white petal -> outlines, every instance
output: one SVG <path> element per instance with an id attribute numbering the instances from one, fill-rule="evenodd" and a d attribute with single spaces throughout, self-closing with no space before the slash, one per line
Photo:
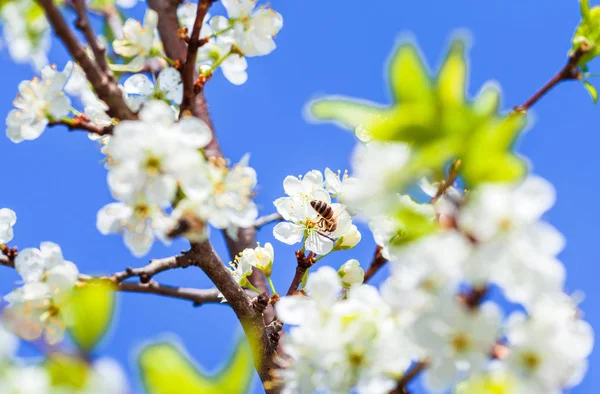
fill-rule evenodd
<path id="1" fill-rule="evenodd" d="M 274 237 L 278 240 L 289 245 L 292 245 L 301 241 L 303 237 L 304 233 L 303 227 L 292 223 L 283 222 L 285 223 L 279 223 L 274 227 L 273 232 Z"/>
<path id="2" fill-rule="evenodd" d="M 203 120 L 193 117 L 183 117 L 178 124 L 178 129 L 182 142 L 186 145 L 196 148 L 205 148 L 212 139 L 212 133 L 210 128 Z"/>
<path id="3" fill-rule="evenodd" d="M 280 299 L 276 304 L 277 317 L 287 324 L 298 325 L 304 323 L 306 320 L 306 316 L 310 313 L 310 309 L 314 307 L 314 303 L 310 300 L 303 296 L 287 296 Z"/>
<path id="4" fill-rule="evenodd" d="M 40 281 L 46 268 L 46 262 L 40 250 L 35 248 L 28 248 L 20 251 L 15 259 L 15 267 L 18 272 L 26 283 Z"/>
<path id="5" fill-rule="evenodd" d="M 312 232 L 307 238 L 306 243 L 306 248 L 311 251 L 319 255 L 323 255 L 329 253 L 333 249 L 334 241 L 316 232 Z"/>
<path id="6" fill-rule="evenodd" d="M 141 96 L 145 97 L 151 95 L 154 89 L 154 85 L 152 81 L 144 74 L 135 74 L 127 79 L 124 83 L 123 87 L 125 92 L 129 95 Z"/>

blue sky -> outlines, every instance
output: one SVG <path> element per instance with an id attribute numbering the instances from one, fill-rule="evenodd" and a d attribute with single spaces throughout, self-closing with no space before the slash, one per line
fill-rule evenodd
<path id="1" fill-rule="evenodd" d="M 465 28 L 472 36 L 470 91 L 473 95 L 486 80 L 494 79 L 502 85 L 506 109 L 523 102 L 563 65 L 579 15 L 577 1 L 540 0 L 436 1 L 377 0 L 313 0 L 293 1 L 271 0 L 271 6 L 284 16 L 284 26 L 277 39 L 279 48 L 267 57 L 249 59 L 249 81 L 241 87 L 231 85 L 219 74 L 207 85 L 206 92 L 218 137 L 226 156 L 236 162 L 246 151 L 252 154 L 251 164 L 257 169 L 259 182 L 257 201 L 262 214 L 274 213 L 273 200 L 283 194 L 282 181 L 285 176 L 302 174 L 311 169 L 346 169 L 354 142 L 353 136 L 332 126 L 307 124 L 301 113 L 306 102 L 322 94 L 343 94 L 385 103 L 390 99 L 384 83 L 384 63 L 398 39 L 408 33 L 415 37 L 430 65 L 437 65 L 453 32 Z M 102 236 L 95 228 L 96 211 L 111 200 L 98 147 L 83 134 L 56 128 L 48 130 L 38 140 L 17 145 L 0 137 L 0 168 L 4 168 L 0 206 L 14 209 L 18 216 L 13 244 L 23 247 L 36 246 L 47 240 L 60 243 L 67 258 L 77 263 L 83 273 L 105 274 L 146 263 L 148 259 L 136 259 L 126 250 L 119 236 Z M 558 189 L 558 202 L 546 218 L 566 235 L 569 244 L 560 257 L 568 269 L 567 290 L 582 290 L 587 295 L 582 306 L 592 326 L 600 326 L 600 287 L 595 276 L 600 273 L 597 229 L 600 213 L 594 206 L 600 190 L 597 180 L 600 167 L 597 150 L 600 137 L 596 129 L 600 113 L 579 83 L 562 84 L 534 108 L 534 125 L 522 139 L 518 150 L 532 161 L 533 171 L 550 180 Z M 187 302 L 147 295 L 119 294 L 118 319 L 101 353 L 118 358 L 132 374 L 135 370 L 133 353 L 143 342 L 175 334 L 194 357 L 208 369 L 216 368 L 229 353 L 241 328 L 227 306 L 211 305 L 194 308 Z M 0 104 L 2 118 L 9 112 L 19 81 L 33 77 L 29 67 L 13 65 L 5 49 L 0 54 L 0 67 L 4 72 Z M 274 282 L 281 292 L 288 286 L 295 269 L 293 249 L 273 240 L 270 227 L 260 231 L 258 240 L 275 244 Z M 210 283 L 199 269 L 162 273 L 157 280 L 182 286 L 209 287 Z M 351 257 L 368 264 L 375 244 L 368 234 L 356 249 L 322 260 L 336 267 Z M 600 374 L 594 367 L 600 360 L 598 349 L 590 357 L 590 370 L 583 383 L 570 393 L 592 393 L 600 384 Z M 157 244 L 147 258 L 168 256 L 185 248 L 185 242 L 177 242 L 169 248 Z M 18 276 L 6 268 L 0 277 L 0 292 L 9 293 Z M 62 46 L 54 40 L 50 59 L 62 67 L 67 59 Z M 214 244 L 225 259 L 226 253 L 221 237 L 214 231 Z M 141 6 L 132 13 L 140 16 Z M 218 5 L 213 13 L 222 12 Z"/>

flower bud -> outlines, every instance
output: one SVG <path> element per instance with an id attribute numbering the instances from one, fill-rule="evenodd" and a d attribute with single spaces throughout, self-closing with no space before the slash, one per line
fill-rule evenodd
<path id="1" fill-rule="evenodd" d="M 364 279 L 364 270 L 360 266 L 359 261 L 355 259 L 351 259 L 342 265 L 338 271 L 338 275 L 339 275 L 342 281 L 343 286 L 348 289 L 356 285 L 362 284 Z"/>
<path id="2" fill-rule="evenodd" d="M 362 236 L 355 225 L 352 225 L 351 230 L 344 234 L 337 242 L 334 249 L 341 250 L 346 250 L 354 248 L 360 241 Z"/>

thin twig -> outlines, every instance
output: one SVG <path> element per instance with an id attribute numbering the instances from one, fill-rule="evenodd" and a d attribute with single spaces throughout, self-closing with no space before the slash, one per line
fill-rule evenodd
<path id="1" fill-rule="evenodd" d="M 363 283 L 367 283 L 388 261 L 382 254 L 382 246 L 377 246 L 374 253 L 373 258 L 370 265 L 365 273 Z"/>
<path id="2" fill-rule="evenodd" d="M 74 25 L 82 32 L 92 51 L 96 62 L 100 68 L 100 69 L 111 81 L 113 77 L 106 58 L 106 46 L 99 41 L 91 24 L 89 18 L 85 2 L 84 0 L 72 0 L 73 5 L 77 18 Z"/>
<path id="3" fill-rule="evenodd" d="M 307 271 L 315 262 L 314 258 L 315 254 L 311 252 L 307 255 L 302 251 L 298 250 L 296 253 L 297 265 L 295 274 L 293 279 L 286 294 L 288 296 L 294 295 L 297 291 L 298 287 Z"/>
<path id="4" fill-rule="evenodd" d="M 72 118 L 51 121 L 47 124 L 50 126 L 55 126 L 62 125 L 66 126 L 70 130 L 81 130 L 101 136 L 111 135 L 114 129 L 114 125 L 106 126 L 100 126 L 90 121 L 83 118 Z"/>
<path id="5" fill-rule="evenodd" d="M 83 48 L 74 33 L 68 25 L 60 11 L 57 7 L 53 0 L 37 0 L 40 5 L 44 10 L 48 19 L 56 34 L 61 40 L 75 61 L 81 66 L 98 97 L 106 103 L 109 108 L 108 112 L 109 116 L 123 120 L 136 118 L 133 113 L 126 104 L 121 90 L 116 83 L 110 81 L 108 77 L 88 55 Z"/>
<path id="6" fill-rule="evenodd" d="M 256 229 L 260 229 L 262 227 L 271 223 L 276 222 L 283 220 L 283 217 L 278 213 L 274 213 L 272 214 L 271 214 L 260 217 L 255 221 L 254 226 Z"/>
<path id="7" fill-rule="evenodd" d="M 578 64 L 582 57 L 592 49 L 584 43 L 574 52 L 570 55 L 568 60 L 564 67 L 535 93 L 523 104 L 515 107 L 513 111 L 516 112 L 525 112 L 529 109 L 543 97 L 553 88 L 561 82 L 569 80 L 581 79 L 581 73 Z"/>
<path id="8" fill-rule="evenodd" d="M 388 394 L 404 394 L 407 392 L 405 387 L 423 371 L 427 368 L 428 364 L 426 361 L 419 361 L 410 367 L 407 371 L 398 382 L 397 387 Z"/>
<path id="9" fill-rule="evenodd" d="M 196 59 L 199 47 L 203 45 L 204 41 L 199 39 L 200 32 L 203 24 L 204 19 L 208 11 L 214 0 L 198 0 L 196 16 L 191 34 L 188 41 L 188 46 L 186 60 L 181 71 L 181 75 L 183 84 L 183 98 L 181 106 L 181 113 L 190 112 L 192 107 L 195 96 L 194 85 L 194 78 L 196 70 Z"/>
<path id="10" fill-rule="evenodd" d="M 135 277 L 139 277 L 141 283 L 149 283 L 153 276 L 161 272 L 177 268 L 187 268 L 194 263 L 193 259 L 186 253 L 180 255 L 159 259 L 152 259 L 149 264 L 145 266 L 137 268 L 128 268 L 123 271 L 115 273 L 109 277 L 111 279 L 117 283 L 120 283 L 129 278 Z"/>
<path id="11" fill-rule="evenodd" d="M 454 183 L 460 173 L 461 160 L 455 160 L 450 167 L 448 176 L 443 183 L 441 183 L 435 195 L 430 199 L 429 204 L 435 204 L 446 192 Z"/>
<path id="12" fill-rule="evenodd" d="M 219 296 L 219 291 L 216 289 L 201 289 L 178 287 L 174 287 L 158 283 L 154 281 L 147 282 L 149 283 L 131 282 L 123 282 L 118 284 L 118 290 L 125 292 L 146 293 L 165 296 L 180 299 L 192 301 L 196 307 L 208 303 L 219 303 L 223 300 Z"/>

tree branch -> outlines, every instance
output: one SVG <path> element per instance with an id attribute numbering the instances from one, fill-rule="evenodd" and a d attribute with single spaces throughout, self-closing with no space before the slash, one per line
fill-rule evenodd
<path id="1" fill-rule="evenodd" d="M 315 262 L 314 256 L 315 256 L 314 252 L 311 252 L 306 256 L 303 251 L 300 250 L 296 252 L 297 265 L 295 274 L 286 294 L 286 296 L 290 296 L 295 294 L 303 278 L 307 271 Z"/>
<path id="2" fill-rule="evenodd" d="M 60 11 L 55 4 L 53 0 L 37 0 L 40 5 L 44 10 L 48 19 L 56 34 L 61 40 L 75 61 L 80 65 L 99 98 L 107 104 L 109 108 L 108 112 L 109 116 L 123 120 L 136 118 L 133 113 L 126 104 L 121 90 L 116 83 L 112 82 L 108 78 L 86 53 L 72 30 L 70 29 Z"/>
<path id="3" fill-rule="evenodd" d="M 194 84 L 196 69 L 195 65 L 198 49 L 205 43 L 199 37 L 203 22 L 204 19 L 210 7 L 215 0 L 198 0 L 196 16 L 192 31 L 189 38 L 187 52 L 186 60 L 181 71 L 181 75 L 183 84 L 183 98 L 181 106 L 181 113 L 187 112 L 191 112 L 191 108 L 195 97 Z"/>
<path id="4" fill-rule="evenodd" d="M 62 125 L 66 126 L 70 130 L 81 130 L 101 136 L 111 135 L 114 129 L 114 125 L 103 127 L 81 117 L 72 118 L 64 118 L 60 120 L 51 121 L 47 124 L 50 126 L 55 126 Z"/>
<path id="5" fill-rule="evenodd" d="M 77 18 L 74 25 L 82 32 L 92 51 L 97 65 L 99 66 L 101 71 L 112 81 L 113 77 L 106 58 L 106 46 L 97 39 L 95 32 L 90 22 L 85 2 L 84 0 L 72 0 L 73 5 Z"/>
<path id="6" fill-rule="evenodd" d="M 247 337 L 253 353 L 255 367 L 260 377 L 266 394 L 275 394 L 279 392 L 279 388 L 272 386 L 272 371 L 277 368 L 274 358 L 276 354 L 268 335 L 264 324 L 262 315 L 255 310 L 253 301 L 234 279 L 230 271 L 219 258 L 208 241 L 193 243 L 191 250 L 187 252 L 194 261 L 194 265 L 198 265 L 223 294 L 239 319 Z"/>
<path id="7" fill-rule="evenodd" d="M 543 97 L 552 89 L 560 83 L 568 80 L 581 79 L 581 74 L 578 64 L 582 57 L 592 49 L 587 44 L 583 43 L 576 51 L 570 54 L 567 62 L 563 68 L 525 102 L 521 105 L 517 106 L 512 110 L 515 112 L 525 112 L 529 109 Z"/>
<path id="8" fill-rule="evenodd" d="M 192 301 L 195 307 L 208 303 L 219 303 L 223 300 L 219 296 L 219 291 L 216 289 L 198 289 L 192 288 L 174 287 L 158 283 L 154 281 L 150 281 L 146 283 L 134 282 L 122 282 L 118 284 L 118 290 L 125 292 L 146 293 L 161 295 L 174 298 Z"/>
<path id="9" fill-rule="evenodd" d="M 123 271 L 115 273 L 109 277 L 111 279 L 117 283 L 120 283 L 129 278 L 135 277 L 139 277 L 141 283 L 144 284 L 150 283 L 152 277 L 161 272 L 177 268 L 186 268 L 194 264 L 194 260 L 189 255 L 185 253 L 180 255 L 159 259 L 152 259 L 149 264 L 145 266 L 137 268 L 127 268 Z"/>
<path id="10" fill-rule="evenodd" d="M 283 217 L 278 213 L 275 213 L 271 214 L 260 217 L 255 221 L 254 226 L 257 230 L 264 226 L 274 222 L 277 222 L 283 220 Z"/>
<path id="11" fill-rule="evenodd" d="M 428 364 L 426 361 L 419 361 L 410 367 L 409 369 L 402 377 L 398 382 L 397 387 L 388 394 L 407 394 L 406 386 L 414 379 L 423 371 L 427 368 Z"/>
<path id="12" fill-rule="evenodd" d="M 370 265 L 366 271 L 364 277 L 363 283 L 367 283 L 387 262 L 388 260 L 382 256 L 382 247 L 378 245 L 375 250 L 373 258 Z"/>

